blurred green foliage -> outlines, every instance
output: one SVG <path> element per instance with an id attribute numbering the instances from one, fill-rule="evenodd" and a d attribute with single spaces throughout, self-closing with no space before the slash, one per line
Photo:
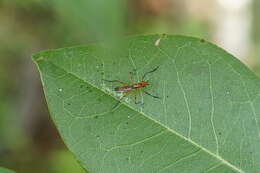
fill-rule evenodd
<path id="1" fill-rule="evenodd" d="M 254 0 L 253 3 L 253 15 L 254 17 L 252 23 L 253 21 L 253 31 L 252 38 L 253 42 L 254 50 L 252 54 L 253 57 L 257 63 L 255 63 L 255 65 L 253 69 L 260 77 L 260 24 L 259 20 L 260 14 L 260 1 L 258 0 Z"/>
<path id="2" fill-rule="evenodd" d="M 102 40 L 104 39 L 108 39 L 110 40 L 123 34 L 123 25 L 125 13 L 125 5 L 124 0 L 94 0 L 96 1 L 90 0 L 78 0 L 76 4 L 75 1 L 60 0 L 52 1 L 52 2 L 60 17 L 63 22 L 71 29 L 75 32 L 80 32 L 83 39 L 87 40 L 89 38 L 95 37 Z"/>
<path id="3" fill-rule="evenodd" d="M 9 170 L 5 168 L 1 168 L 0 166 L 0 172 L 3 173 L 16 173 L 13 171 Z"/>
<path id="4" fill-rule="evenodd" d="M 57 152 L 53 152 L 52 155 L 50 162 L 50 166 L 52 170 L 50 171 L 57 173 L 73 173 L 71 172 L 80 173 L 86 173 L 80 166 L 75 159 L 72 154 L 68 151 L 55 151 Z"/>

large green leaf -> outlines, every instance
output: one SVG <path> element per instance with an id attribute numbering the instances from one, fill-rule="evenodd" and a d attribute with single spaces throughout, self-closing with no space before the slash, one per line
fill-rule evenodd
<path id="1" fill-rule="evenodd" d="M 260 142 L 259 138 L 260 98 L 260 80 L 249 70 L 235 58 L 221 49 L 203 40 L 180 36 L 166 36 L 152 35 L 148 36 L 129 37 L 126 41 L 125 45 L 115 50 L 104 45 L 92 45 L 47 51 L 35 54 L 33 58 L 39 69 L 46 97 L 51 115 L 65 143 L 84 167 L 91 173 L 206 173 L 223 173 L 236 172 L 257 173 L 260 169 Z M 118 97 L 112 88 L 120 85 L 101 80 L 121 80 L 130 83 L 129 71 L 134 71 L 134 80 L 138 81 L 144 73 L 153 69 L 159 65 L 158 70 L 148 75 L 150 84 L 145 90 L 161 98 L 157 99 L 141 93 L 139 99 L 144 104 L 135 104 L 134 97 L 130 95 L 120 104 L 114 108 L 118 101 Z"/>

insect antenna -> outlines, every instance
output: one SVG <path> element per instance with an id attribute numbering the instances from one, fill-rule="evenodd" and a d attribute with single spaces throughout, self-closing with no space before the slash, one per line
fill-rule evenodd
<path id="1" fill-rule="evenodd" d="M 148 92 L 144 90 L 141 91 L 148 95 L 154 98 L 160 99 L 160 97 L 153 95 Z"/>
<path id="2" fill-rule="evenodd" d="M 156 71 L 159 67 L 158 65 L 157 67 L 150 71 L 145 73 L 142 78 L 142 81 L 144 81 L 146 76 L 150 73 L 152 73 Z"/>

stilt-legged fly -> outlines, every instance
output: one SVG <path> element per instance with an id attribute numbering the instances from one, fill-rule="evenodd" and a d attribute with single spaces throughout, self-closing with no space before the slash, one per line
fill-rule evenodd
<path id="1" fill-rule="evenodd" d="M 105 80 L 104 78 L 104 81 L 111 82 L 116 82 L 122 84 L 122 85 L 123 86 L 114 88 L 114 91 L 123 94 L 120 99 L 118 103 L 114 106 L 116 107 L 122 100 L 124 98 L 134 91 L 140 90 L 142 92 L 154 98 L 160 98 L 157 96 L 155 96 L 144 90 L 143 88 L 144 88 L 151 84 L 149 84 L 148 80 L 145 80 L 145 77 L 149 74 L 154 72 L 160 67 L 158 66 L 152 70 L 145 73 L 144 74 L 141 79 L 141 81 L 136 83 L 130 84 L 117 80 Z M 135 94 L 135 104 L 137 104 L 138 103 Z M 132 75 L 132 73 L 129 74 Z"/>

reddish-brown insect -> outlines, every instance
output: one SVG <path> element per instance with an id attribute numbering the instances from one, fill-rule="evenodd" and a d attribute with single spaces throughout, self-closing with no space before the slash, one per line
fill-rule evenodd
<path id="1" fill-rule="evenodd" d="M 158 65 L 156 68 L 150 71 L 145 73 L 142 78 L 141 81 L 130 85 L 127 83 L 117 80 L 106 80 L 104 81 L 111 82 L 116 82 L 122 84 L 122 86 L 121 87 L 117 87 L 113 90 L 116 92 L 121 93 L 123 94 L 119 101 L 119 103 L 125 97 L 134 91 L 139 90 L 150 96 L 154 98 L 160 98 L 157 96 L 155 96 L 144 90 L 142 89 L 145 87 L 149 85 L 149 84 L 148 80 L 145 80 L 145 78 L 147 75 L 147 74 L 155 72 L 159 67 Z M 136 100 L 136 94 L 135 96 L 135 103 L 137 104 L 138 102 Z M 130 73 L 131 75 L 133 74 L 131 73 Z M 118 104 L 115 106 L 116 107 Z"/>
<path id="2" fill-rule="evenodd" d="M 130 85 L 126 85 L 122 87 L 116 87 L 114 90 L 117 92 L 128 93 L 134 90 L 148 86 L 150 84 L 146 81 L 141 81 L 141 82 Z"/>

